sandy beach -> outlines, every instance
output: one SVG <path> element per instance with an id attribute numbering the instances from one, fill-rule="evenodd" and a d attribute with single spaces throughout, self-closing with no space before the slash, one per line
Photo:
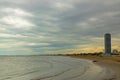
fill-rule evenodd
<path id="1" fill-rule="evenodd" d="M 75 58 L 86 59 L 94 61 L 92 62 L 108 70 L 110 71 L 106 71 L 108 72 L 104 74 L 108 74 L 107 75 L 105 75 L 109 77 L 101 80 L 120 80 L 120 57 L 109 57 L 111 56 L 107 57 L 103 57 L 93 56 L 73 56 L 71 57 Z"/>

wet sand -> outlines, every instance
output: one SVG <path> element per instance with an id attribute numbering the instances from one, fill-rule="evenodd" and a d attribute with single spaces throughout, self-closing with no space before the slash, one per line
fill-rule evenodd
<path id="1" fill-rule="evenodd" d="M 97 60 L 99 61 L 95 63 L 105 68 L 107 68 L 113 71 L 112 75 L 110 79 L 103 79 L 106 80 L 120 80 L 120 62 L 118 62 L 107 60 Z M 109 75 L 111 73 L 106 73 Z"/>
<path id="2" fill-rule="evenodd" d="M 74 58 L 78 58 L 82 59 L 80 58 L 84 59 L 88 59 L 93 61 L 93 63 L 94 63 L 108 70 L 110 70 L 105 73 L 101 73 L 104 74 L 108 74 L 105 76 L 108 76 L 108 78 L 104 78 L 101 80 L 120 80 L 120 57 L 114 57 L 108 56 L 110 57 L 105 57 L 91 56 L 70 56 Z"/>

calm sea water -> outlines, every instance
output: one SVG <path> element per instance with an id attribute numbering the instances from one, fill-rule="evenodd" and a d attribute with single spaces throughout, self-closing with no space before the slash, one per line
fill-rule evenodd
<path id="1" fill-rule="evenodd" d="M 0 59 L 0 80 L 98 80 L 102 77 L 103 77 L 105 73 L 103 68 L 92 63 L 92 61 L 84 60 L 80 59 L 76 59 L 67 57 L 49 56 L 30 56 L 18 57 L 6 56 L 1 56 Z"/>

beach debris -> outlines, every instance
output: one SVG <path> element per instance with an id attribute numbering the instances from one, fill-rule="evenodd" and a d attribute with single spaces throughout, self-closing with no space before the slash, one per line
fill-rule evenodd
<path id="1" fill-rule="evenodd" d="M 116 61 L 119 62 L 120 62 L 120 60 Z"/>
<path id="2" fill-rule="evenodd" d="M 93 60 L 93 62 L 99 62 L 97 60 Z"/>

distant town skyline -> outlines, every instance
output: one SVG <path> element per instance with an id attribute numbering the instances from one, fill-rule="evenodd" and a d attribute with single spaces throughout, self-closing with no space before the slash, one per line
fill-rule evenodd
<path id="1" fill-rule="evenodd" d="M 104 52 L 104 34 L 107 33 L 111 33 L 112 35 L 112 49 L 115 49 L 120 50 L 120 0 L 89 0 L 0 0 L 0 55 L 24 55 L 45 54 L 53 53 L 58 54 L 72 53 L 97 52 Z"/>

